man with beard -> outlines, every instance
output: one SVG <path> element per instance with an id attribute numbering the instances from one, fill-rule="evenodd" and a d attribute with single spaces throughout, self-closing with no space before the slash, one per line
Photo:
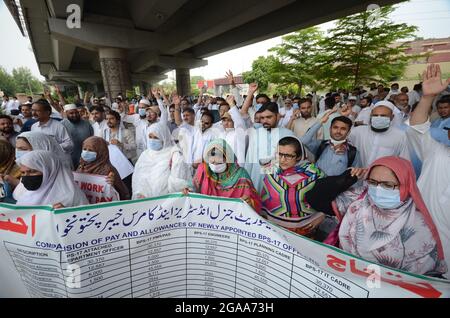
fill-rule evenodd
<path id="1" fill-rule="evenodd" d="M 111 111 L 110 113 L 106 115 L 107 127 L 104 131 L 103 139 L 105 139 L 109 144 L 116 145 L 130 161 L 137 160 L 135 157 L 136 155 L 136 147 L 135 138 L 133 132 L 121 125 L 121 118 L 119 113 L 115 111 Z"/>
<path id="2" fill-rule="evenodd" d="M 94 135 L 94 131 L 92 126 L 88 121 L 81 119 L 81 116 L 77 106 L 74 104 L 68 104 L 64 106 L 65 116 L 66 118 L 61 121 L 61 123 L 67 130 L 71 138 L 74 145 L 72 154 L 71 155 L 73 165 L 75 169 L 77 168 L 79 163 L 82 150 L 82 145 L 84 140 Z"/>
<path id="3" fill-rule="evenodd" d="M 5 140 L 9 142 L 15 148 L 16 138 L 19 133 L 15 132 L 14 130 L 13 121 L 11 117 L 7 115 L 0 115 L 0 138 Z"/>
<path id="4" fill-rule="evenodd" d="M 256 189 L 259 194 L 262 189 L 266 166 L 274 159 L 279 140 L 285 137 L 294 135 L 291 130 L 282 127 L 278 128 L 278 123 L 280 119 L 278 105 L 272 102 L 268 102 L 259 107 L 260 115 L 260 122 L 263 126 L 261 128 L 248 130 L 249 141 L 249 145 L 246 158 L 245 168 L 249 174 Z"/>
<path id="5" fill-rule="evenodd" d="M 312 103 L 310 99 L 304 99 L 299 101 L 299 109 L 294 109 L 289 121 L 286 127 L 294 132 L 295 135 L 300 138 L 305 135 L 309 128 L 313 126 L 316 122 L 316 117 L 312 117 Z"/>
<path id="6" fill-rule="evenodd" d="M 350 144 L 347 140 L 348 135 L 352 126 L 352 122 L 347 116 L 340 116 L 336 117 L 331 121 L 330 134 L 330 139 L 324 140 L 317 140 L 315 136 L 323 124 L 327 122 L 331 114 L 337 112 L 337 106 L 333 110 L 329 111 L 322 117 L 320 121 L 313 125 L 308 131 L 300 140 L 315 156 L 316 165 L 328 176 L 335 176 L 340 175 L 346 171 L 349 167 L 361 167 L 361 165 L 356 147 Z"/>
<path id="7" fill-rule="evenodd" d="M 107 128 L 105 116 L 105 111 L 104 107 L 100 106 L 93 106 L 90 111 L 94 122 L 92 125 L 94 133 L 94 136 L 101 137 L 103 136 L 103 130 Z"/>
<path id="8" fill-rule="evenodd" d="M 389 101 L 379 101 L 372 107 L 370 122 L 370 126 L 359 126 L 352 129 L 348 139 L 360 152 L 362 167 L 368 167 L 374 161 L 379 158 L 387 156 L 400 156 L 410 161 L 410 157 L 407 144 L 407 139 L 404 133 L 392 124 L 394 117 L 394 110 L 395 106 Z"/>
<path id="9" fill-rule="evenodd" d="M 129 123 L 127 124 L 132 124 L 135 130 L 135 138 L 137 149 L 136 147 L 137 159 L 141 153 L 147 149 L 147 137 L 146 130 L 149 125 L 150 120 L 148 122 L 149 115 L 147 114 L 147 110 L 151 105 L 150 100 L 144 98 L 139 101 L 138 105 L 138 109 L 136 114 L 128 115 L 124 116 L 123 119 L 124 124 Z M 133 129 L 128 125 L 124 125 L 130 129 Z"/>

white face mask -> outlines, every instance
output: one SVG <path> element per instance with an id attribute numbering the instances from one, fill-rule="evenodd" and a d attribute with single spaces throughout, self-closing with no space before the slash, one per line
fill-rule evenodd
<path id="1" fill-rule="evenodd" d="M 389 128 L 391 121 L 390 117 L 378 116 L 374 116 L 372 117 L 371 118 L 371 126 L 376 129 L 385 129 Z"/>
<path id="2" fill-rule="evenodd" d="M 330 142 L 334 145 L 332 146 L 337 146 L 342 144 L 346 142 L 346 139 L 340 141 L 334 140 L 331 136 L 330 138 Z"/>
<path id="3" fill-rule="evenodd" d="M 210 168 L 212 172 L 217 173 L 221 173 L 225 172 L 226 168 L 227 168 L 227 164 L 226 163 L 216 164 L 209 163 L 209 168 Z"/>

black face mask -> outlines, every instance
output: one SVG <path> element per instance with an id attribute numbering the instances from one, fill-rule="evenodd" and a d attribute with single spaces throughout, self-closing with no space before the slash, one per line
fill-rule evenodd
<path id="1" fill-rule="evenodd" d="M 22 176 L 21 181 L 25 188 L 30 191 L 34 191 L 38 189 L 39 189 L 42 184 L 43 180 L 43 175 L 38 175 L 36 176 Z"/>

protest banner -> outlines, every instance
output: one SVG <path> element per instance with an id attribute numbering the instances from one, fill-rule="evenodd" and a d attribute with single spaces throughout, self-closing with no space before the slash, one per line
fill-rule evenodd
<path id="1" fill-rule="evenodd" d="M 120 200 L 118 192 L 111 185 L 106 182 L 106 176 L 89 174 L 76 172 L 73 172 L 75 184 L 76 182 L 84 193 L 91 204 L 106 202 L 118 201 Z"/>
<path id="2" fill-rule="evenodd" d="M 155 198 L 107 203 L 55 210 L 50 207 L 22 207 L 0 203 L 0 297 L 228 297 L 232 298 L 263 297 L 357 298 L 380 297 L 450 297 L 450 281 L 412 274 L 371 263 L 340 250 L 292 233 L 269 223 L 239 199 L 230 199 L 192 194 L 188 196 L 172 194 Z"/>

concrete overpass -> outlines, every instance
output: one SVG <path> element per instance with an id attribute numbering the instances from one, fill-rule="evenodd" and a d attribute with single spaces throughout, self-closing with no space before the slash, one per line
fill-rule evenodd
<path id="1" fill-rule="evenodd" d="M 206 57 L 229 50 L 322 23 L 365 10 L 369 4 L 375 3 L 381 6 L 398 2 L 400 0 L 379 0 L 375 1 L 339 0 L 305 1 L 293 0 L 89 0 L 4 0 L 23 35 L 29 37 L 40 72 L 50 83 L 68 83 L 87 82 L 95 86 L 97 91 L 103 91 L 110 97 L 114 97 L 119 93 L 131 89 L 132 85 L 148 86 L 165 78 L 164 73 L 176 69 L 177 90 L 184 95 L 190 91 L 189 69 L 207 65 Z M 66 20 L 73 21 L 75 11 L 66 10 L 71 3 L 79 7 L 80 28 L 69 28 Z"/>

